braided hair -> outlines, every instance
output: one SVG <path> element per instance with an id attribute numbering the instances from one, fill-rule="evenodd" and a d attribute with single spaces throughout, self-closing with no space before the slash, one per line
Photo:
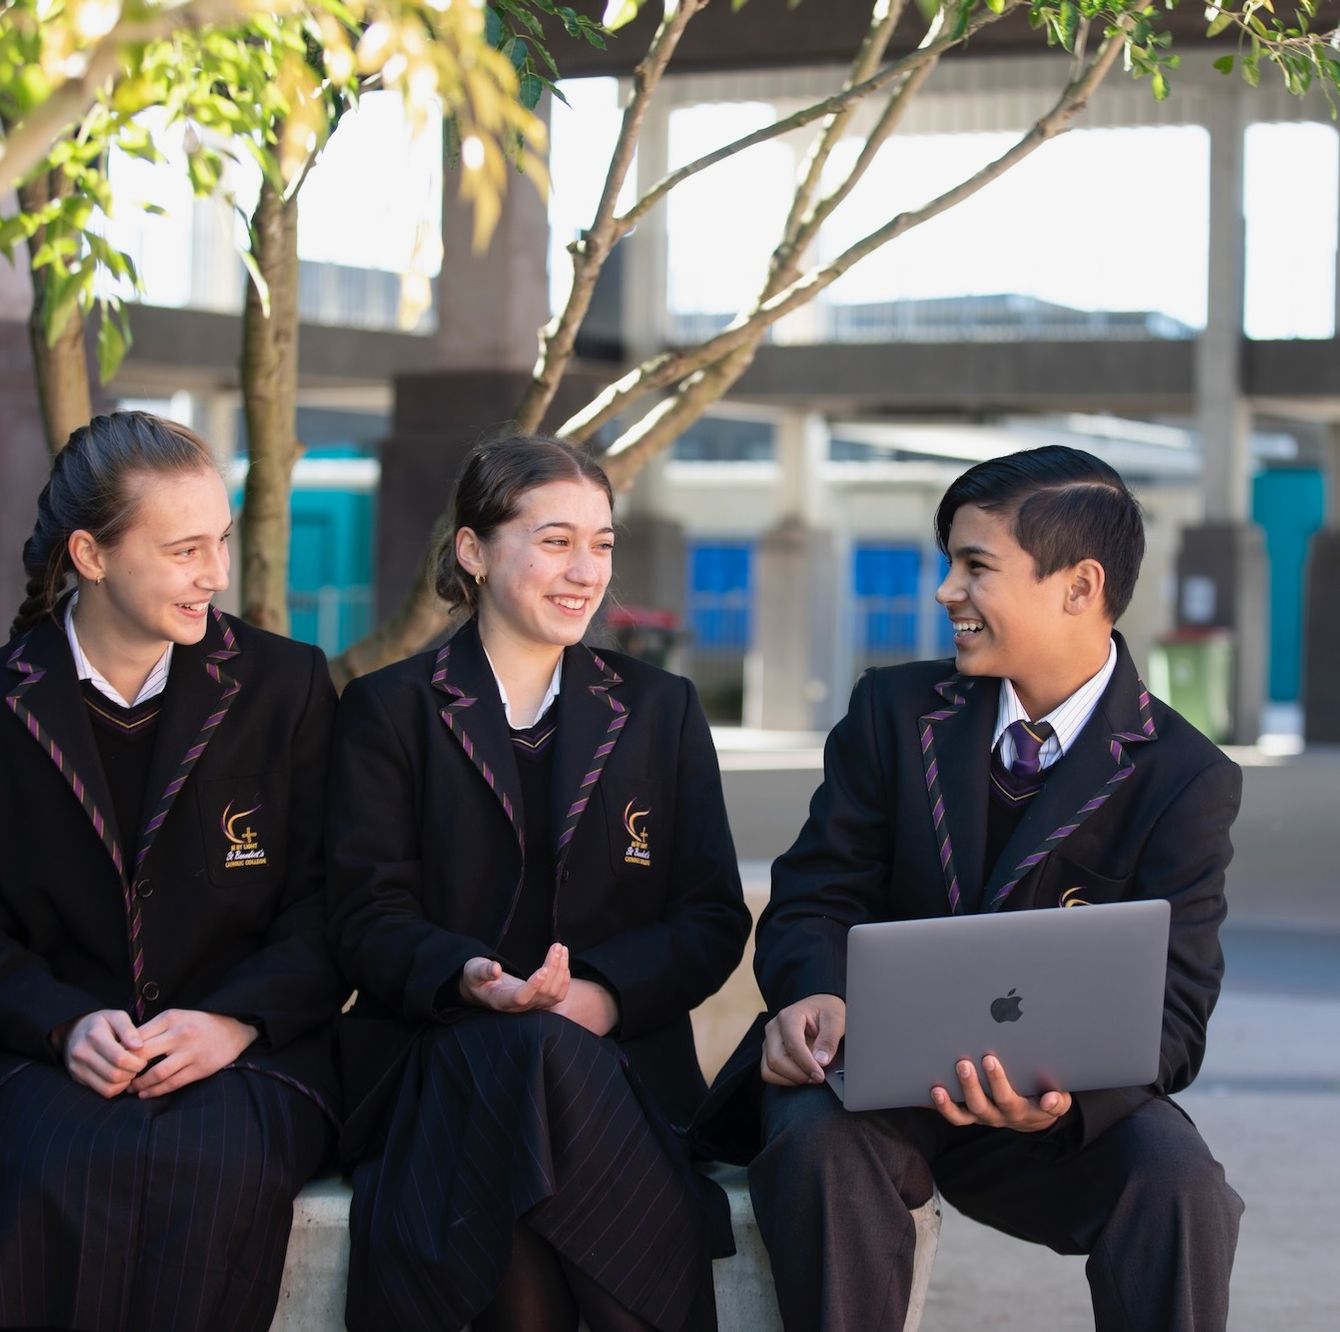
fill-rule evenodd
<path id="1" fill-rule="evenodd" d="M 74 432 L 53 461 L 50 477 L 39 495 L 35 527 L 23 547 L 22 558 L 27 577 L 26 595 L 11 626 L 11 637 L 18 636 L 52 612 L 75 570 L 68 549 L 70 536 L 79 529 L 89 531 L 100 545 L 115 546 L 134 521 L 138 494 L 130 484 L 133 477 L 156 473 L 189 472 L 216 466 L 205 441 L 186 427 L 145 412 L 129 411 L 97 416 Z"/>

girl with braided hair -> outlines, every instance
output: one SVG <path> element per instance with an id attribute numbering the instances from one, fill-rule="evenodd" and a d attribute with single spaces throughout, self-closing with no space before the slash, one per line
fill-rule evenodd
<path id="1" fill-rule="evenodd" d="M 182 426 L 136 411 L 95 417 L 56 455 L 23 556 L 29 587 L 0 658 L 0 1298 L 0 1327 L 189 1332 L 268 1327 L 277 1301 L 294 1195 L 331 1152 L 334 1133 L 330 1022 L 343 996 L 322 929 L 321 793 L 335 696 L 321 652 L 234 621 L 210 603 L 228 586 L 230 515 L 227 491 L 203 441 Z"/>

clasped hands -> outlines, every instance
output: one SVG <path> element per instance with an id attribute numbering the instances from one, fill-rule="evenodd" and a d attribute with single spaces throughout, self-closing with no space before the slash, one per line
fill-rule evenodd
<path id="1" fill-rule="evenodd" d="M 465 1002 L 504 1013 L 518 1013 L 546 1010 L 572 1020 L 598 1036 L 608 1035 L 618 1021 L 618 1008 L 612 993 L 599 983 L 572 977 L 569 968 L 569 949 L 556 941 L 550 947 L 542 964 L 525 981 L 506 972 L 498 961 L 484 957 L 471 958 L 463 967 L 458 991 Z"/>
<path id="2" fill-rule="evenodd" d="M 821 1084 L 845 1032 L 846 1002 L 836 995 L 818 993 L 783 1009 L 767 1023 L 760 1069 L 764 1082 L 782 1086 Z M 1038 1097 L 1022 1097 L 1014 1091 L 999 1060 L 989 1054 L 982 1061 L 987 1083 L 984 1087 L 971 1060 L 960 1060 L 956 1067 L 962 1100 L 956 1101 L 944 1086 L 930 1088 L 933 1106 L 945 1120 L 958 1127 L 976 1124 L 1036 1133 L 1053 1127 L 1071 1107 L 1072 1097 L 1067 1091 L 1049 1091 Z"/>
<path id="3" fill-rule="evenodd" d="M 129 1092 L 144 1100 L 159 1097 L 208 1076 L 234 1061 L 259 1035 L 257 1028 L 233 1018 L 196 1010 L 168 1009 L 138 1027 L 126 1011 L 107 1009 L 88 1013 L 52 1036 L 71 1078 L 108 1099 Z"/>

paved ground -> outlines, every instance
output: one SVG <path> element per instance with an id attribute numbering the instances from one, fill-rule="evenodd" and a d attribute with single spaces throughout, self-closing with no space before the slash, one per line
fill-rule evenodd
<path id="1" fill-rule="evenodd" d="M 1230 922 L 1224 934 L 1228 971 L 1224 994 L 1211 1026 L 1207 1062 L 1196 1084 L 1181 1099 L 1248 1204 L 1233 1283 L 1233 1332 L 1335 1332 L 1340 1317 L 1340 1004 L 1340 748 L 1322 748 L 1285 758 L 1232 750 L 1245 769 L 1244 806 L 1233 836 L 1238 850 L 1229 876 Z M 1067 1258 L 994 1234 L 947 1209 L 923 1332 L 977 1332 L 981 1329 L 1081 1329 L 1092 1326 L 1081 1259 Z M 796 831 L 819 772 L 816 738 L 719 733 L 728 803 L 752 898 L 766 894 L 766 861 L 783 849 Z M 716 1047 L 725 1047 L 740 1018 L 755 1004 L 746 976 L 736 980 L 731 1002 L 705 1037 Z"/>

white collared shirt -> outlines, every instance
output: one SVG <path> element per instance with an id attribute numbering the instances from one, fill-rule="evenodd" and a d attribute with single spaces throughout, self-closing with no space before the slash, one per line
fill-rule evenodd
<path id="1" fill-rule="evenodd" d="M 508 694 L 486 647 L 484 651 L 495 679 L 507 722 L 510 728 L 520 730 L 534 725 L 537 720 L 543 716 L 560 692 L 563 661 L 561 653 L 557 661 L 546 692 L 539 707 L 532 718 L 523 722 L 514 719 Z"/>
<path id="2" fill-rule="evenodd" d="M 89 680 L 104 697 L 124 708 L 136 706 L 162 693 L 166 686 L 174 644 L 170 642 L 142 685 L 133 702 L 129 702 L 97 670 L 87 658 L 78 640 L 73 614 L 79 595 L 76 590 L 68 602 L 64 619 L 67 636 L 74 660 L 77 677 L 80 681 Z"/>
<path id="3" fill-rule="evenodd" d="M 1016 755 L 1012 736 L 1007 733 L 1007 727 L 1019 720 L 1045 721 L 1053 727 L 1053 734 L 1044 743 L 1039 755 L 1041 768 L 1045 769 L 1060 759 L 1069 748 L 1094 711 L 1115 670 L 1117 655 L 1115 640 L 1110 640 L 1107 660 L 1099 671 L 1053 710 L 1041 718 L 1031 719 L 1021 703 L 1011 681 L 1003 678 L 992 748 L 999 744 L 1001 761 L 1006 768 L 1012 767 Z"/>

